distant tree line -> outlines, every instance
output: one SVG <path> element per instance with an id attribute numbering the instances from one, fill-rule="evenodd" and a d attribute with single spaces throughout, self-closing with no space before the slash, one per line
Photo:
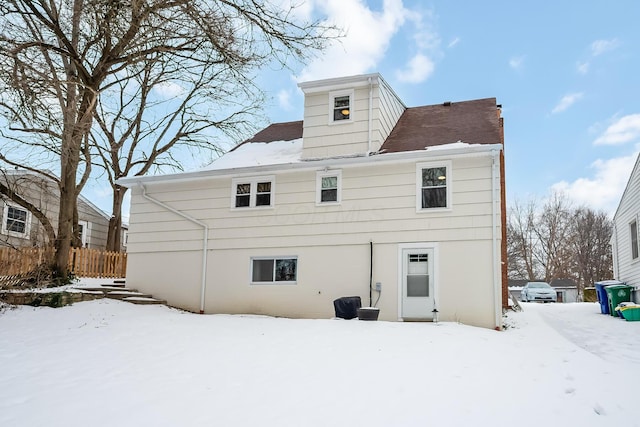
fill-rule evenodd
<path id="1" fill-rule="evenodd" d="M 599 280 L 612 278 L 612 255 L 610 247 L 610 239 L 612 235 L 613 223 L 606 213 L 582 206 L 574 206 L 565 194 L 555 193 L 545 202 L 541 204 L 534 200 L 524 203 L 516 200 L 509 209 L 507 224 L 508 274 L 510 279 L 543 280 L 549 282 L 555 279 L 571 279 L 575 281 L 581 296 L 584 289 Z"/>

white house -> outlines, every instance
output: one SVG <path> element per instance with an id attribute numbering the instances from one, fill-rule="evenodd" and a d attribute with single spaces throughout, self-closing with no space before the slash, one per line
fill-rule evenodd
<path id="1" fill-rule="evenodd" d="M 345 296 L 360 296 L 364 304 L 380 307 L 380 320 L 433 320 L 455 321 L 491 328 L 500 328 L 506 293 L 503 125 L 495 98 L 407 108 L 378 73 L 299 84 L 305 96 L 303 121 L 272 124 L 203 170 L 170 175 L 126 178 L 118 182 L 132 189 L 128 247 L 128 285 L 167 300 L 168 304 L 201 313 L 247 313 L 306 318 L 333 318 L 333 300 Z"/>
<path id="2" fill-rule="evenodd" d="M 640 155 L 635 164 L 613 219 L 614 226 L 611 240 L 614 278 L 636 288 L 634 301 L 640 302 L 640 295 L 638 289 L 640 285 L 640 245 L 638 239 L 640 219 Z"/>

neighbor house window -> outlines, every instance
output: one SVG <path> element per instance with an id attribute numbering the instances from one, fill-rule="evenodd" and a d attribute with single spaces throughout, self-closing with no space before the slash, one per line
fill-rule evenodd
<path id="1" fill-rule="evenodd" d="M 24 208 L 14 205 L 5 204 L 3 214 L 2 229 L 2 233 L 16 237 L 28 238 L 29 236 L 31 214 Z"/>
<path id="2" fill-rule="evenodd" d="M 87 247 L 88 242 L 89 228 L 89 223 L 86 221 L 78 221 L 78 237 L 81 242 L 82 246 L 83 247 Z"/>
<path id="3" fill-rule="evenodd" d="M 344 91 L 331 92 L 329 96 L 330 106 L 330 123 L 343 123 L 352 121 L 353 117 L 353 112 L 354 94 L 353 90 Z"/>
<path id="4" fill-rule="evenodd" d="M 418 164 L 416 172 L 417 184 L 417 191 L 416 196 L 417 210 L 447 209 L 451 209 L 451 166 L 449 161 L 444 163 L 438 163 Z"/>
<path id="5" fill-rule="evenodd" d="M 638 240 L 638 234 L 637 221 L 634 220 L 634 221 L 630 223 L 631 245 L 631 249 L 632 259 L 637 259 L 639 255 Z"/>
<path id="6" fill-rule="evenodd" d="M 278 284 L 295 283 L 297 279 L 297 257 L 267 258 L 261 258 L 252 258 L 251 263 L 251 283 L 256 284 Z"/>
<path id="7" fill-rule="evenodd" d="M 267 207 L 273 206 L 273 199 L 274 185 L 275 181 L 274 177 L 257 177 L 259 178 L 234 179 L 232 182 L 232 208 L 244 208 Z"/>
<path id="8" fill-rule="evenodd" d="M 325 204 L 338 204 L 341 200 L 341 171 L 323 171 L 317 173 L 316 180 L 316 202 L 318 205 Z"/>

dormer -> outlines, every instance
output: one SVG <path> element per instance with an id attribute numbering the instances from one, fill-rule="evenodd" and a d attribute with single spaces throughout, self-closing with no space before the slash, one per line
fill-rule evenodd
<path id="1" fill-rule="evenodd" d="M 406 108 L 403 103 L 378 73 L 305 82 L 298 85 L 305 94 L 303 128 L 303 159 L 312 159 L 351 156 L 363 156 L 378 151 Z"/>

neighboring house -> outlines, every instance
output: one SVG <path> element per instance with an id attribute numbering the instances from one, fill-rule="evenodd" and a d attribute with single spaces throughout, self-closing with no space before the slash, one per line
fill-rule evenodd
<path id="1" fill-rule="evenodd" d="M 56 182 L 39 174 L 24 170 L 0 171 L 0 180 L 6 183 L 22 197 L 35 206 L 48 218 L 57 233 L 59 206 L 59 190 Z M 2 223 L 0 231 L 0 245 L 4 244 L 16 247 L 41 247 L 48 243 L 46 233 L 40 221 L 25 208 L 3 196 L 0 200 L 2 207 L 1 217 Z M 80 232 L 80 237 L 83 247 L 95 249 L 105 249 L 109 220 L 109 216 L 81 195 L 78 199 L 78 213 Z"/>
<path id="2" fill-rule="evenodd" d="M 614 279 L 635 287 L 634 296 L 634 301 L 640 302 L 640 245 L 639 241 L 640 207 L 640 155 L 637 159 L 613 219 L 613 230 L 611 240 Z"/>
<path id="3" fill-rule="evenodd" d="M 576 283 L 571 279 L 552 279 L 549 285 L 555 289 L 557 297 L 557 302 L 569 303 L 578 301 L 578 292 Z M 529 280 L 519 279 L 508 279 L 508 289 L 513 298 L 521 302 L 521 292 L 523 288 Z M 537 282 L 544 282 L 543 278 L 535 280 L 530 280 Z"/>
<path id="4" fill-rule="evenodd" d="M 364 305 L 378 304 L 381 320 L 433 320 L 455 321 L 491 328 L 501 328 L 503 304 L 507 304 L 504 188 L 503 123 L 495 98 L 407 108 L 378 73 L 303 83 L 299 85 L 305 95 L 303 121 L 273 124 L 202 170 L 171 175 L 123 178 L 117 182 L 132 189 L 128 251 L 127 284 L 167 300 L 170 305 L 202 313 L 249 313 L 302 318 L 333 318 L 333 300 L 345 296 L 360 296 Z"/>

